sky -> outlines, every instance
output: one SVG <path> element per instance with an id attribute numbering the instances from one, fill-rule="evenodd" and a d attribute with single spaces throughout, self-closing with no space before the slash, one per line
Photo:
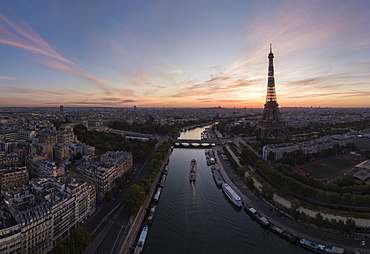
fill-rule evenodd
<path id="1" fill-rule="evenodd" d="M 370 1 L 314 0 L 301 1 L 195 0 L 52 0 L 1 0 L 0 5 L 0 107 L 60 107 L 79 107 L 213 107 L 262 108 L 265 102 L 267 89 L 268 52 L 271 42 L 273 47 L 277 101 L 281 107 L 370 107 Z"/>

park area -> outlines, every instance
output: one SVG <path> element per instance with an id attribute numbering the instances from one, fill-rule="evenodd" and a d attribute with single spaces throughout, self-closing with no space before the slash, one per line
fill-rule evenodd
<path id="1" fill-rule="evenodd" d="M 293 170 L 302 174 L 306 175 L 310 175 L 314 177 L 319 180 L 324 180 L 329 178 L 334 177 L 342 172 L 349 170 L 364 160 L 361 158 L 356 156 L 342 155 L 339 156 L 331 157 L 326 159 L 307 164 L 296 167 Z"/>

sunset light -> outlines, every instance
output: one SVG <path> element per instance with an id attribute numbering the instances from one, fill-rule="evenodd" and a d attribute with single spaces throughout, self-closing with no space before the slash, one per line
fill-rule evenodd
<path id="1" fill-rule="evenodd" d="M 36 106 L 51 107 L 62 105 L 68 107 L 213 107 L 262 108 L 266 98 L 268 57 L 270 42 L 273 46 L 277 100 L 281 107 L 370 107 L 370 27 L 370 1 L 243 1 L 155 1 L 36 1 L 1 1 L 0 8 L 0 107 Z"/>

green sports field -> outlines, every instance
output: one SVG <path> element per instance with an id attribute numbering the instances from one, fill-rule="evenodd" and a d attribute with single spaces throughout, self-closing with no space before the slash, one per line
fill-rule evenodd
<path id="1" fill-rule="evenodd" d="M 308 173 L 318 179 L 322 179 L 336 174 L 344 170 L 354 166 L 358 164 L 359 162 L 358 160 L 350 159 L 343 157 L 335 157 L 322 161 L 320 161 L 316 163 L 301 167 L 302 170 Z"/>

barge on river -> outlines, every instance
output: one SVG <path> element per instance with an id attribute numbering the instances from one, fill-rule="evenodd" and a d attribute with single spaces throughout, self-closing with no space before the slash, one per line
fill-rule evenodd
<path id="1" fill-rule="evenodd" d="M 192 159 L 190 163 L 189 170 L 190 171 L 189 174 L 189 180 L 190 182 L 194 182 L 196 178 L 197 164 L 196 160 L 194 159 Z"/>
<path id="2" fill-rule="evenodd" d="M 271 225 L 270 230 L 281 237 L 292 243 L 296 243 L 298 239 L 296 235 L 292 234 L 289 232 L 275 225 Z"/>
<path id="3" fill-rule="evenodd" d="M 223 182 L 223 178 L 221 172 L 219 170 L 213 169 L 215 170 L 212 170 L 214 180 L 215 180 L 217 186 L 220 187 L 221 187 L 224 181 Z"/>
<path id="4" fill-rule="evenodd" d="M 264 228 L 268 228 L 270 225 L 270 223 L 267 218 L 259 214 L 256 209 L 247 205 L 244 206 L 244 211 L 248 214 L 254 219 Z"/>

